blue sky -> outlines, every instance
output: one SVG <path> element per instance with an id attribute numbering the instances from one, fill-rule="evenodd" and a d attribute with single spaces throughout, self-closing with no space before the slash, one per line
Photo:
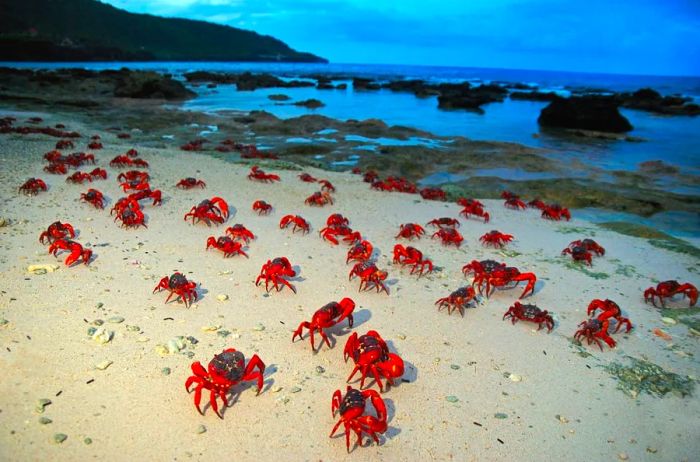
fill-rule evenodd
<path id="1" fill-rule="evenodd" d="M 568 0 L 216 0 L 101 0 L 106 3 L 134 12 L 204 20 L 251 30 L 279 38 L 296 50 L 311 52 L 338 63 L 414 64 L 579 71 L 663 75 L 700 75 L 700 0 Z"/>

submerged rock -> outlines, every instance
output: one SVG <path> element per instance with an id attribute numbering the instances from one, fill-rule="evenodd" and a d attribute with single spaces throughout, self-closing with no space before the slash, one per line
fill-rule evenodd
<path id="1" fill-rule="evenodd" d="M 180 82 L 172 79 L 170 75 L 166 74 L 160 74 L 156 72 L 128 71 L 124 73 L 117 81 L 114 91 L 114 96 L 143 99 L 157 99 L 178 100 L 190 98 L 197 95 L 187 88 Z"/>
<path id="2" fill-rule="evenodd" d="M 590 130 L 604 132 L 621 133 L 633 130 L 632 126 L 626 118 L 619 113 L 617 101 L 608 97 L 585 96 L 583 97 L 557 98 L 542 110 L 538 120 L 539 126 L 546 127 Z"/>
<path id="3" fill-rule="evenodd" d="M 324 107 L 325 105 L 322 101 L 315 99 L 306 99 L 308 100 L 299 101 L 292 103 L 293 105 L 298 106 L 302 106 L 311 109 L 315 109 L 320 107 Z"/>

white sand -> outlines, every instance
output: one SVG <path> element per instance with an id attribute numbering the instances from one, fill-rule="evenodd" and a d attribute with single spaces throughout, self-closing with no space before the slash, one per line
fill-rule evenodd
<path id="1" fill-rule="evenodd" d="M 329 179 L 337 187 L 335 206 L 307 207 L 302 201 L 318 187 L 297 180 L 298 171 L 277 171 L 283 182 L 262 185 L 246 180 L 247 168 L 202 154 L 140 148 L 137 140 L 118 140 L 110 133 L 72 126 L 86 135 L 100 133 L 106 149 L 95 152 L 100 167 L 108 168 L 109 180 L 92 183 L 111 200 L 104 212 L 76 200 L 89 186 L 66 184 L 65 177 L 42 173 L 42 156 L 57 140 L 42 136 L 0 136 L 2 217 L 12 219 L 11 227 L 0 228 L 0 317 L 10 321 L 0 332 L 0 460 L 23 460 L 309 460 L 616 460 L 624 452 L 633 460 L 696 460 L 700 451 L 700 403 L 697 396 L 657 398 L 643 394 L 635 401 L 616 389 L 616 382 L 600 367 L 628 356 L 647 359 L 679 374 L 700 375 L 698 340 L 683 325 L 663 326 L 658 310 L 643 303 L 642 292 L 654 278 L 687 280 L 699 285 L 696 259 L 652 247 L 643 240 L 611 233 L 575 218 L 569 224 L 543 221 L 535 211 L 509 211 L 498 201 L 485 201 L 492 223 L 461 220 L 465 244 L 458 250 L 425 238 L 413 243 L 442 270 L 420 279 L 389 265 L 398 224 L 458 215 L 458 205 L 420 200 L 419 196 L 371 191 L 359 176 L 307 169 L 315 177 Z M 352 366 L 343 362 L 341 350 L 351 330 L 334 327 L 336 346 L 313 355 L 308 340 L 291 344 L 292 331 L 319 307 L 347 296 L 357 301 L 354 330 L 361 334 L 375 328 L 405 360 L 407 381 L 382 394 L 389 408 L 389 428 L 380 446 L 356 447 L 348 457 L 343 437 L 327 438 L 335 421 L 330 412 L 331 394 L 344 388 Z M 265 391 L 256 397 L 254 388 L 246 388 L 221 421 L 208 406 L 201 417 L 184 387 L 192 359 L 180 354 L 161 357 L 154 348 L 177 335 L 197 337 L 194 360 L 205 362 L 228 346 L 260 357 L 267 365 Z M 524 300 L 554 312 L 556 327 L 550 335 L 530 324 L 503 322 L 501 317 L 523 289 L 500 291 L 463 317 L 436 311 L 435 300 L 468 283 L 459 268 L 473 259 L 499 259 L 538 276 L 536 293 Z M 107 211 L 121 194 L 108 160 L 134 146 L 151 165 L 152 185 L 164 191 L 162 207 L 145 206 L 149 229 L 121 230 Z M 378 267 L 388 270 L 390 295 L 357 292 L 358 281 L 347 282 L 346 245 L 332 247 L 317 235 L 329 213 L 344 214 L 379 250 Z M 258 236 L 247 248 L 250 258 L 224 258 L 218 250 L 205 251 L 206 237 L 222 235 L 225 227 L 192 226 L 181 217 L 201 199 L 219 195 L 229 202 L 233 214 L 226 224 L 243 223 Z M 620 345 L 614 350 L 585 347 L 593 356 L 584 359 L 569 341 L 594 297 L 615 299 L 636 327 L 629 335 L 613 335 Z M 78 242 L 91 244 L 97 258 L 89 265 L 65 268 L 36 238 L 54 220 L 69 221 L 79 230 Z M 608 273 L 611 278 L 599 280 L 567 267 L 559 252 L 572 240 L 589 236 L 557 232 L 574 226 L 590 229 L 608 254 L 594 260 L 592 271 Z M 290 290 L 269 294 L 252 284 L 265 260 L 286 255 L 300 270 L 296 296 Z M 166 294 L 150 294 L 159 279 L 177 270 L 199 283 L 201 300 L 189 309 L 178 303 L 163 304 Z M 507 248 L 522 253 L 511 259 L 478 244 L 478 237 L 492 228 L 511 233 L 518 239 Z M 123 315 L 125 323 L 105 325 L 116 337 L 104 346 L 86 337 L 90 321 Z M 279 219 L 286 213 L 300 214 L 312 222 L 312 232 L 304 237 L 278 228 Z M 17 194 L 17 187 L 29 176 L 43 177 L 51 188 L 35 198 Z M 186 175 L 202 178 L 209 187 L 182 192 L 173 185 Z M 31 263 L 60 263 L 58 272 L 30 276 L 25 269 Z M 259 198 L 275 206 L 272 215 L 260 217 L 249 208 Z M 42 426 L 34 407 L 41 397 L 53 400 L 42 415 L 54 422 Z M 213 324 L 234 332 L 226 339 L 200 329 Z M 652 334 L 658 326 L 673 336 L 672 344 Z M 50 442 L 55 432 L 69 435 L 61 445 Z M 94 367 L 104 359 L 115 362 L 103 372 Z M 506 372 L 522 375 L 521 383 L 505 378 Z M 127 331 L 127 324 L 140 326 L 141 333 Z M 229 294 L 228 302 L 217 301 L 217 294 Z M 206 425 L 207 433 L 197 434 L 198 425 Z"/>

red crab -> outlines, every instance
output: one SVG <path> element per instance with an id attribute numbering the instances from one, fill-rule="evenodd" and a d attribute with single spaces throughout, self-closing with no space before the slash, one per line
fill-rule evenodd
<path id="1" fill-rule="evenodd" d="M 342 396 L 340 390 L 336 390 L 333 395 L 332 402 L 332 415 L 335 416 L 337 410 L 340 418 L 331 431 L 330 438 L 334 435 L 340 425 L 344 424 L 347 451 L 350 452 L 350 432 L 354 431 L 357 436 L 357 445 L 362 447 L 362 433 L 368 433 L 378 445 L 380 443 L 376 433 L 384 433 L 387 429 L 387 411 L 386 406 L 379 393 L 373 390 L 367 390 L 361 391 L 348 386 L 346 390 L 345 396 Z M 377 416 L 369 415 L 365 415 L 366 401 L 369 399 Z"/>
<path id="2" fill-rule="evenodd" d="M 47 230 L 41 233 L 39 237 L 39 243 L 45 244 L 46 242 L 51 243 L 59 239 L 64 239 L 68 237 L 75 238 L 75 233 L 74 229 L 72 225 L 68 223 L 61 223 L 60 221 L 56 221 L 48 226 Z"/>
<path id="3" fill-rule="evenodd" d="M 558 204 L 551 204 L 553 205 L 548 205 L 543 209 L 541 214 L 542 218 L 551 220 L 558 221 L 564 218 L 568 221 L 572 218 L 571 217 L 569 210 L 565 208 Z"/>
<path id="4" fill-rule="evenodd" d="M 334 192 L 337 190 L 336 189 L 330 181 L 323 179 L 322 179 L 318 181 L 321 185 L 321 190 L 323 191 L 330 192 Z"/>
<path id="5" fill-rule="evenodd" d="M 229 227 L 225 230 L 225 233 L 230 235 L 234 239 L 239 239 L 243 240 L 247 244 L 251 240 L 255 240 L 255 235 L 242 224 L 234 224 L 233 226 Z"/>
<path id="6" fill-rule="evenodd" d="M 568 247 L 571 248 L 579 246 L 584 247 L 587 251 L 592 252 L 599 256 L 605 255 L 605 249 L 592 239 L 587 238 L 582 240 L 577 240 L 570 243 Z"/>
<path id="7" fill-rule="evenodd" d="M 129 191 L 140 191 L 150 189 L 150 186 L 148 182 L 143 182 L 139 180 L 131 180 L 133 181 L 124 182 L 119 185 L 125 193 Z"/>
<path id="8" fill-rule="evenodd" d="M 219 197 L 212 197 L 214 198 L 202 200 L 198 205 L 192 207 L 190 211 L 184 216 L 185 222 L 190 216 L 192 220 L 193 225 L 196 218 L 197 222 L 204 221 L 209 227 L 212 221 L 219 224 L 224 223 L 228 216 L 228 205 L 225 200 Z"/>
<path id="9" fill-rule="evenodd" d="M 489 223 L 490 215 L 483 208 L 480 202 L 475 201 L 470 205 L 468 205 L 459 213 L 468 219 L 472 215 L 478 217 L 483 218 L 485 223 Z"/>
<path id="10" fill-rule="evenodd" d="M 542 310 L 535 305 L 529 304 L 523 305 L 516 301 L 503 316 L 503 320 L 509 317 L 514 325 L 519 320 L 536 323 L 539 325 L 538 329 L 539 331 L 544 324 L 550 333 L 554 326 L 554 320 L 547 310 Z"/>
<path id="11" fill-rule="evenodd" d="M 134 165 L 133 164 L 133 162 L 128 156 L 124 155 L 118 155 L 111 160 L 109 164 L 111 167 L 118 168 L 126 167 Z"/>
<path id="12" fill-rule="evenodd" d="M 656 302 L 655 297 L 658 297 L 662 307 L 666 308 L 664 298 L 671 298 L 677 294 L 681 294 L 685 297 L 689 297 L 689 307 L 693 306 L 697 303 L 698 297 L 698 289 L 693 285 L 689 283 L 680 284 L 678 281 L 672 280 L 659 283 L 656 287 L 657 288 L 651 287 L 645 290 L 644 295 L 645 303 L 651 301 L 654 306 L 656 306 Z"/>
<path id="13" fill-rule="evenodd" d="M 331 226 L 348 225 L 350 221 L 341 214 L 336 213 L 329 215 L 329 216 L 326 221 L 327 226 Z"/>
<path id="14" fill-rule="evenodd" d="M 147 183 L 150 179 L 150 175 L 146 172 L 134 170 L 129 171 L 120 173 L 116 179 L 120 182 L 124 182 L 137 181 L 141 183 Z"/>
<path id="15" fill-rule="evenodd" d="M 325 241 L 329 241 L 336 246 L 338 243 L 336 236 L 343 236 L 343 241 L 347 243 L 354 243 L 362 240 L 362 235 L 358 232 L 353 230 L 349 227 L 345 225 L 332 225 L 321 229 L 319 233 Z"/>
<path id="16" fill-rule="evenodd" d="M 267 292 L 270 292 L 269 283 L 272 282 L 274 287 L 279 292 L 284 285 L 288 286 L 296 295 L 296 289 L 282 276 L 291 277 L 296 276 L 296 273 L 293 269 L 291 264 L 286 257 L 279 257 L 272 260 L 269 260 L 262 266 L 261 271 L 255 282 L 256 286 L 259 284 L 261 279 L 265 279 L 265 287 Z M 282 286 L 279 285 L 281 282 Z"/>
<path id="17" fill-rule="evenodd" d="M 377 291 L 384 290 L 388 296 L 389 292 L 383 282 L 387 278 L 387 273 L 379 270 L 373 262 L 367 261 L 356 263 L 349 274 L 349 280 L 357 276 L 361 279 L 359 290 L 366 290 L 371 289 L 371 287 L 375 287 Z"/>
<path id="18" fill-rule="evenodd" d="M 102 143 L 101 143 L 97 141 L 92 141 L 87 145 L 88 149 L 97 150 L 102 149 L 103 147 Z"/>
<path id="19" fill-rule="evenodd" d="M 431 236 L 433 238 L 437 237 L 441 239 L 443 245 L 455 245 L 456 247 L 460 247 L 462 242 L 464 239 L 460 233 L 456 229 L 452 228 L 441 228 Z"/>
<path id="20" fill-rule="evenodd" d="M 456 228 L 460 227 L 460 223 L 457 219 L 446 217 L 437 218 L 427 223 L 426 226 L 431 225 L 438 228 L 448 227 L 452 228 Z"/>
<path id="21" fill-rule="evenodd" d="M 188 178 L 181 179 L 176 185 L 177 188 L 184 189 L 191 189 L 199 186 L 202 190 L 206 187 L 206 183 L 204 181 L 191 177 L 186 177 Z"/>
<path id="22" fill-rule="evenodd" d="M 242 255 L 248 258 L 248 256 L 242 249 L 242 243 L 235 241 L 230 237 L 226 236 L 220 236 L 217 240 L 214 236 L 210 236 L 207 240 L 206 251 L 211 247 L 213 247 L 224 252 L 224 257 L 226 258 L 235 255 Z"/>
<path id="23" fill-rule="evenodd" d="M 331 194 L 327 192 L 316 192 L 305 199 L 305 204 L 315 206 L 313 205 L 319 206 L 323 206 L 327 204 L 334 204 Z"/>
<path id="24" fill-rule="evenodd" d="M 24 184 L 19 187 L 19 191 L 27 195 L 36 195 L 40 191 L 47 191 L 47 185 L 43 180 L 35 178 L 29 178 Z"/>
<path id="25" fill-rule="evenodd" d="M 310 228 L 309 223 L 305 219 L 300 216 L 296 215 L 286 215 L 281 219 L 279 227 L 282 229 L 288 227 L 289 224 L 294 224 L 293 229 L 293 234 L 298 229 L 302 230 L 302 234 L 308 233 Z"/>
<path id="26" fill-rule="evenodd" d="M 104 209 L 104 198 L 103 194 L 99 191 L 95 189 L 90 188 L 86 193 L 81 193 L 80 199 L 87 202 L 91 204 L 96 208 Z"/>
<path id="27" fill-rule="evenodd" d="M 258 200 L 253 203 L 252 208 L 253 211 L 257 211 L 259 215 L 266 215 L 270 213 L 272 209 L 271 205 L 262 200 Z"/>
<path id="28" fill-rule="evenodd" d="M 253 166 L 248 176 L 248 180 L 254 180 L 262 182 L 271 182 L 280 181 L 280 177 L 275 174 L 267 174 L 257 166 Z"/>
<path id="29" fill-rule="evenodd" d="M 518 210 L 519 209 L 524 209 L 526 208 L 526 204 L 518 197 L 520 196 L 513 195 L 505 199 L 504 206 L 507 208 Z"/>
<path id="30" fill-rule="evenodd" d="M 68 149 L 72 149 L 75 147 L 73 142 L 70 140 L 60 140 L 56 142 L 55 149 L 60 150 Z"/>
<path id="31" fill-rule="evenodd" d="M 408 265 L 413 265 L 410 274 L 414 274 L 414 272 L 418 271 L 419 277 L 423 275 L 426 265 L 428 269 L 427 272 L 429 273 L 433 271 L 433 263 L 428 259 L 423 259 L 423 255 L 422 252 L 415 248 L 410 246 L 406 247 L 400 244 L 396 244 L 393 249 L 393 262 L 400 264 L 403 266 Z"/>
<path id="32" fill-rule="evenodd" d="M 362 262 L 366 261 L 370 259 L 373 252 L 373 247 L 371 243 L 363 239 L 362 241 L 353 245 L 348 251 L 346 260 L 346 264 L 351 261 Z"/>
<path id="33" fill-rule="evenodd" d="M 430 200 L 435 200 L 446 201 L 446 193 L 441 188 L 435 187 L 427 187 L 420 190 L 419 192 L 422 198 Z"/>
<path id="34" fill-rule="evenodd" d="M 376 180 L 378 179 L 378 174 L 377 172 L 372 170 L 368 170 L 363 176 L 363 181 L 367 183 L 372 183 Z"/>
<path id="35" fill-rule="evenodd" d="M 70 266 L 82 258 L 84 264 L 88 266 L 92 254 L 92 250 L 83 248 L 81 244 L 71 240 L 61 238 L 54 241 L 49 247 L 48 251 L 55 256 L 57 256 L 58 252 L 62 250 L 66 250 L 70 251 L 70 255 L 65 259 L 65 265 Z"/>
<path id="36" fill-rule="evenodd" d="M 310 341 L 313 350 L 315 350 L 314 331 L 318 331 L 322 338 L 330 349 L 331 345 L 329 339 L 323 330 L 338 324 L 347 318 L 349 327 L 353 326 L 353 313 L 355 306 L 355 302 L 349 298 L 344 298 L 339 302 L 331 302 L 325 305 L 316 311 L 312 317 L 311 322 L 305 321 L 300 324 L 293 334 L 292 343 L 297 336 L 303 341 L 303 328 L 309 329 Z"/>
<path id="37" fill-rule="evenodd" d="M 596 318 L 592 318 L 579 324 L 579 330 L 576 331 L 574 335 L 574 339 L 580 341 L 581 338 L 585 337 L 589 345 L 594 341 L 602 351 L 603 349 L 602 345 L 599 340 L 603 340 L 610 348 L 616 347 L 616 343 L 608 334 L 609 321 L 607 320 L 602 321 Z"/>
<path id="38" fill-rule="evenodd" d="M 137 202 L 144 199 L 149 198 L 153 199 L 152 205 L 156 206 L 161 205 L 162 201 L 162 195 L 160 190 L 145 189 L 129 195 L 128 198 Z"/>
<path id="39" fill-rule="evenodd" d="M 509 234 L 505 234 L 500 232 L 496 230 L 493 230 L 487 233 L 486 233 L 480 237 L 480 240 L 484 246 L 492 246 L 495 248 L 501 248 L 513 240 L 513 236 Z"/>
<path id="40" fill-rule="evenodd" d="M 537 209 L 542 210 L 546 207 L 546 204 L 541 200 L 537 198 L 536 198 L 527 203 L 528 207 Z"/>
<path id="41" fill-rule="evenodd" d="M 153 293 L 165 290 L 171 292 L 165 301 L 166 304 L 173 295 L 177 295 L 176 300 L 182 299 L 185 304 L 185 308 L 192 304 L 192 300 L 198 300 L 196 288 L 197 287 L 197 283 L 193 281 L 188 281 L 184 275 L 178 272 L 174 272 L 170 277 L 163 277 L 153 291 Z"/>
<path id="42" fill-rule="evenodd" d="M 318 181 L 318 180 L 309 174 L 307 173 L 302 173 L 297 176 L 299 177 L 301 181 L 305 182 L 314 183 Z"/>
<path id="43" fill-rule="evenodd" d="M 107 173 L 105 169 L 97 168 L 96 168 L 89 172 L 90 176 L 94 179 L 98 178 L 107 179 Z"/>
<path id="44" fill-rule="evenodd" d="M 585 261 L 590 267 L 592 264 L 592 254 L 582 245 L 573 245 L 573 243 L 566 248 L 561 252 L 562 255 L 569 254 L 571 255 L 574 261 Z"/>
<path id="45" fill-rule="evenodd" d="M 466 278 L 470 273 L 474 273 L 474 280 L 472 285 L 480 285 L 485 278 L 496 269 L 501 269 L 506 267 L 505 263 L 500 263 L 494 260 L 489 259 L 480 261 L 474 260 L 461 268 Z"/>
<path id="46" fill-rule="evenodd" d="M 66 182 L 70 182 L 76 184 L 81 184 L 85 181 L 92 182 L 92 177 L 90 174 L 78 171 L 76 171 L 75 173 L 66 178 Z"/>
<path id="47" fill-rule="evenodd" d="M 376 331 L 370 330 L 365 335 L 359 336 L 356 331 L 348 338 L 344 350 L 344 358 L 346 362 L 349 358 L 353 359 L 355 366 L 347 380 L 349 382 L 359 370 L 361 377 L 360 388 L 363 388 L 366 377 L 370 374 L 375 380 L 381 391 L 383 392 L 383 385 L 381 379 L 383 376 L 392 386 L 394 384 L 393 380 L 402 376 L 404 372 L 404 362 L 398 355 L 389 352 L 387 344 Z"/>
<path id="48" fill-rule="evenodd" d="M 449 316 L 454 311 L 458 310 L 463 318 L 465 308 L 470 307 L 468 306 L 477 302 L 475 290 L 471 287 L 463 287 L 456 290 L 446 297 L 438 299 L 434 304 L 438 305 L 438 310 L 442 310 L 442 308 L 447 307 Z"/>
<path id="49" fill-rule="evenodd" d="M 618 332 L 622 325 L 626 325 L 626 332 L 628 332 L 632 329 L 632 325 L 629 319 L 622 316 L 620 307 L 614 301 L 607 299 L 606 300 L 594 299 L 589 305 L 587 310 L 588 316 L 593 316 L 599 308 L 602 312 L 598 315 L 597 319 L 601 321 L 606 321 L 610 318 L 616 319 L 617 323 L 614 333 Z"/>
<path id="50" fill-rule="evenodd" d="M 486 287 L 486 296 L 489 297 L 493 289 L 508 286 L 512 284 L 517 285 L 518 283 L 526 281 L 527 283 L 526 287 L 519 298 L 521 299 L 529 293 L 533 294 L 536 281 L 536 277 L 534 273 L 522 273 L 516 268 L 503 266 L 497 268 L 485 275 L 479 283 L 479 291 L 482 292 L 482 286 L 485 281 Z"/>
<path id="51" fill-rule="evenodd" d="M 405 238 L 410 240 L 414 237 L 419 239 L 425 232 L 424 228 L 417 224 L 411 223 L 408 223 L 400 225 L 400 232 L 394 237 L 396 238 L 400 237 Z"/>
<path id="52" fill-rule="evenodd" d="M 256 381 L 258 395 L 263 388 L 263 379 L 266 366 L 257 355 L 253 355 L 246 366 L 244 354 L 232 348 L 229 348 L 214 356 L 206 370 L 199 361 L 192 363 L 191 367 L 193 374 L 186 380 L 185 387 L 189 394 L 191 384 L 196 384 L 194 399 L 194 403 L 199 413 L 203 415 L 200 405 L 202 389 L 210 390 L 209 400 L 211 407 L 218 416 L 223 419 L 218 407 L 217 397 L 221 399 L 225 407 L 229 406 L 227 395 L 232 387 L 243 381 Z"/>
<path id="53" fill-rule="evenodd" d="M 141 226 L 148 228 L 144 221 L 145 217 L 139 206 L 138 202 L 130 198 L 125 198 L 117 202 L 111 211 L 116 211 L 116 216 L 114 221 L 120 220 L 122 223 L 121 227 L 132 228 L 137 228 Z"/>
<path id="54" fill-rule="evenodd" d="M 50 164 L 44 167 L 44 171 L 45 171 L 52 174 L 67 174 L 68 168 L 65 164 L 61 163 L 50 163 Z"/>

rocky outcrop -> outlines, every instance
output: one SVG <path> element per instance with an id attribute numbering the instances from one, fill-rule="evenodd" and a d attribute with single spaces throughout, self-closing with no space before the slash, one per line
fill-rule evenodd
<path id="1" fill-rule="evenodd" d="M 298 101 L 291 104 L 294 104 L 292 105 L 305 107 L 309 109 L 316 109 L 322 107 L 326 106 L 325 105 L 322 101 L 315 99 L 306 99 L 308 100 Z"/>
<path id="2" fill-rule="evenodd" d="M 285 81 L 271 74 L 262 73 L 260 74 L 255 74 L 248 72 L 238 74 L 209 72 L 205 71 L 198 71 L 184 74 L 188 82 L 212 82 L 222 84 L 235 84 L 238 91 L 252 91 L 261 88 L 286 88 L 313 87 L 315 84 L 309 81 L 295 80 Z"/>
<path id="3" fill-rule="evenodd" d="M 658 92 L 650 88 L 644 88 L 632 93 L 622 93 L 617 96 L 623 107 L 633 109 L 668 115 L 682 115 L 693 116 L 700 115 L 700 106 L 696 104 L 692 103 L 692 98 L 674 95 L 668 96 L 663 96 Z"/>
<path id="4" fill-rule="evenodd" d="M 441 109 L 465 109 L 483 113 L 481 106 L 488 103 L 497 102 L 502 102 L 508 94 L 507 90 L 497 85 L 484 85 L 472 87 L 469 83 L 465 82 L 460 84 L 440 84 L 437 88 L 439 92 L 438 101 L 438 107 Z"/>
<path id="5" fill-rule="evenodd" d="M 268 95 L 268 99 L 274 101 L 287 101 L 291 99 L 291 97 L 287 95 L 283 94 L 270 94 L 272 95 Z"/>
<path id="6" fill-rule="evenodd" d="M 353 90 L 378 90 L 382 87 L 373 80 L 365 78 L 353 77 Z"/>
<path id="7" fill-rule="evenodd" d="M 543 127 L 578 129 L 617 133 L 629 132 L 633 128 L 629 121 L 618 111 L 618 104 L 613 98 L 605 97 L 586 96 L 583 97 L 557 98 L 541 111 L 538 121 L 539 125 Z"/>
<path id="8" fill-rule="evenodd" d="M 170 75 L 165 75 L 154 72 L 125 72 L 117 81 L 114 90 L 114 95 L 118 97 L 123 97 L 145 99 L 156 99 L 179 100 L 190 98 L 196 94 L 188 89 L 180 82 L 172 79 Z"/>

